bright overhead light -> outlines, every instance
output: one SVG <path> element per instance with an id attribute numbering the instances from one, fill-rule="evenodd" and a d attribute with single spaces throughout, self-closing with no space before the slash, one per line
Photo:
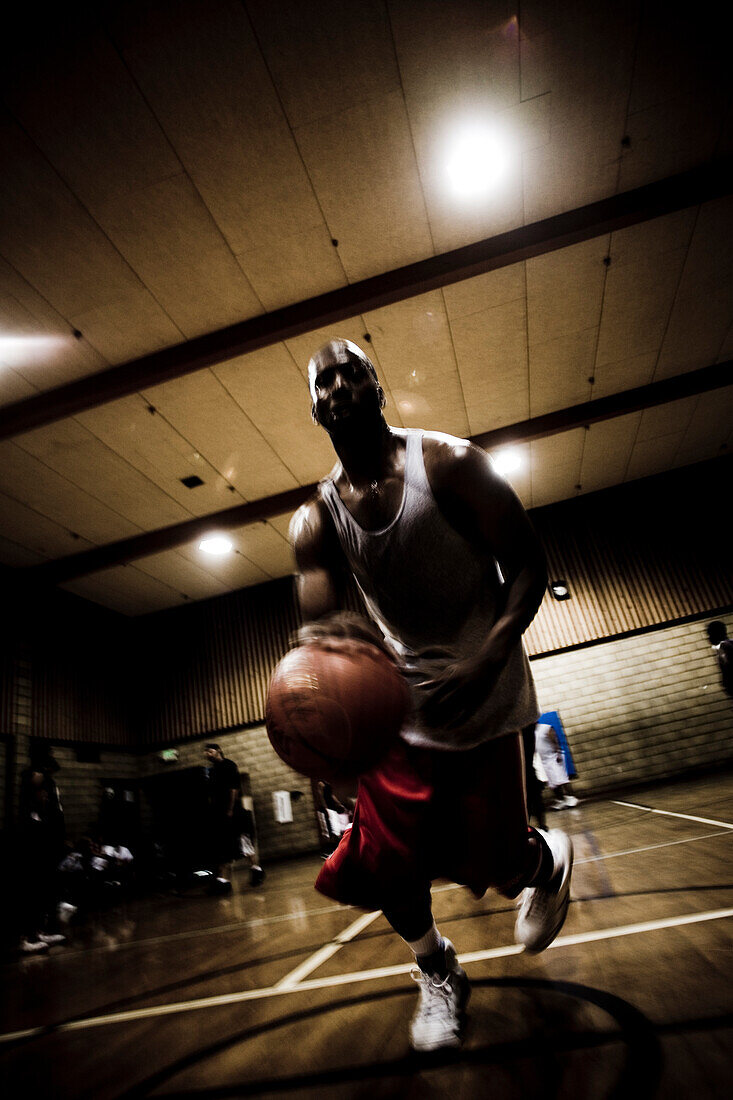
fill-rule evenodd
<path id="1" fill-rule="evenodd" d="M 12 368 L 21 368 L 29 366 L 42 366 L 50 357 L 64 349 L 72 339 L 70 336 L 34 336 L 0 333 L 0 365 L 8 366 Z"/>
<path id="2" fill-rule="evenodd" d="M 502 476 L 506 476 L 520 469 L 523 463 L 522 456 L 518 450 L 514 449 L 509 449 L 498 452 L 490 457 L 495 470 Z"/>
<path id="3" fill-rule="evenodd" d="M 509 167 L 510 153 L 508 141 L 500 132 L 485 124 L 474 123 L 464 127 L 451 138 L 445 164 L 446 172 L 452 189 L 456 195 L 468 199 L 481 197 L 489 193 L 501 180 Z"/>
<path id="4" fill-rule="evenodd" d="M 213 556 L 222 556 L 227 554 L 234 548 L 231 540 L 223 536 L 211 536 L 202 540 L 199 544 L 199 549 L 204 552 Z"/>

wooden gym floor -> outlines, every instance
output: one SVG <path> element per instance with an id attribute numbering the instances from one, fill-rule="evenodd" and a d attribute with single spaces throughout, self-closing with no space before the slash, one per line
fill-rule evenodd
<path id="1" fill-rule="evenodd" d="M 289 1096 L 301 1098 L 366 1097 L 535 1098 L 678 1097 L 702 1100 L 733 1095 L 733 874 L 733 775 L 727 774 L 627 793 L 548 816 L 548 824 L 571 832 L 577 852 L 570 911 L 562 936 L 541 957 L 524 956 L 513 945 L 513 908 L 493 893 L 477 903 L 464 889 L 436 883 L 434 908 L 440 928 L 455 944 L 474 986 L 464 1050 L 419 1057 L 408 1050 L 407 1027 L 416 999 L 405 950 L 380 915 L 337 907 L 315 893 L 311 885 L 320 863 L 318 856 L 270 867 L 264 886 L 253 890 L 246 874 L 237 878 L 231 898 L 165 894 L 138 900 L 72 930 L 70 945 L 4 965 L 0 1034 L 0 1090 L 7 1096 L 63 1098 Z"/>

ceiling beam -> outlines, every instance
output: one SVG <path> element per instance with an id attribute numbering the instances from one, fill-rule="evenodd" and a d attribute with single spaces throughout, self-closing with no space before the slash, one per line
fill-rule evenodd
<path id="1" fill-rule="evenodd" d="M 242 527 L 294 511 L 316 491 L 317 484 L 314 483 L 243 504 L 52 561 L 15 570 L 15 576 L 22 575 L 32 583 L 57 584 L 186 544 L 213 532 Z M 527 442 L 662 404 L 707 392 L 733 383 L 733 361 L 727 361 L 694 371 L 570 407 L 473 436 L 472 441 L 487 450 L 513 443 Z"/>
<path id="2" fill-rule="evenodd" d="M 0 409 L 0 439 L 7 438 L 232 358 L 434 289 L 645 221 L 733 193 L 733 161 L 725 159 L 692 170 L 400 268 L 227 327 L 29 397 Z"/>

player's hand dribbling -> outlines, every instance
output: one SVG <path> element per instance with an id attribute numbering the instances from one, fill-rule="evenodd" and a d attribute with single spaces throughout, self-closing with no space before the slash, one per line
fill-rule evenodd
<path id="1" fill-rule="evenodd" d="M 417 685 L 421 701 L 419 709 L 420 717 L 424 724 L 433 728 L 451 729 L 468 721 L 491 692 L 501 670 L 501 664 L 488 661 L 484 658 L 471 657 L 447 662 L 443 660 L 433 676 Z"/>

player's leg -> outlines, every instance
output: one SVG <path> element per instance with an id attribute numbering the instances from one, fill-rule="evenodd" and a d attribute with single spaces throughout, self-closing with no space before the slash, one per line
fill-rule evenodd
<path id="1" fill-rule="evenodd" d="M 456 1047 L 461 1044 L 465 1020 L 465 1008 L 470 995 L 470 985 L 464 971 L 458 963 L 453 944 L 441 935 L 435 923 L 431 908 L 430 887 L 427 881 L 411 898 L 384 909 L 385 917 L 411 950 L 417 964 L 411 973 L 419 988 L 418 1005 L 410 1025 L 410 1043 L 415 1050 L 433 1050 L 446 1047 Z"/>
<path id="2" fill-rule="evenodd" d="M 521 896 L 514 938 L 533 954 L 544 950 L 557 936 L 567 916 L 573 858 L 572 842 L 561 830 L 547 830 L 528 826 L 524 796 L 520 789 L 524 775 L 521 759 L 521 740 L 511 736 L 489 743 L 494 746 L 493 766 L 497 775 L 503 778 L 494 803 L 497 814 L 502 818 L 500 833 L 503 837 L 501 848 L 504 864 L 497 879 L 499 891 L 508 897 Z M 513 862 L 511 873 L 507 859 Z"/>
<path id="3" fill-rule="evenodd" d="M 524 766 L 520 734 L 511 734 L 493 740 L 466 754 L 453 754 L 448 768 L 444 768 L 442 790 L 446 806 L 445 820 L 457 819 L 452 829 L 451 877 L 468 884 L 479 895 L 490 885 L 510 899 L 522 894 L 521 907 L 515 930 L 516 939 L 532 952 L 542 951 L 558 934 L 567 913 L 573 845 L 562 831 L 533 828 L 528 825 L 524 785 Z"/>

